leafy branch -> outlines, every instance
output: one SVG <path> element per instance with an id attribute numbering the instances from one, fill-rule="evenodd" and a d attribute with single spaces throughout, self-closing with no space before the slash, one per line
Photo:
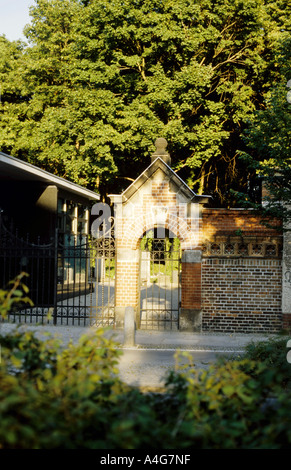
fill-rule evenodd
<path id="1" fill-rule="evenodd" d="M 25 272 L 21 272 L 15 279 L 9 282 L 8 286 L 13 286 L 9 289 L 0 289 L 0 316 L 3 320 L 15 305 L 19 305 L 25 303 L 29 304 L 33 307 L 33 301 L 25 294 L 28 294 L 29 290 L 25 283 L 23 281 L 24 276 L 25 277 L 29 275 Z"/>

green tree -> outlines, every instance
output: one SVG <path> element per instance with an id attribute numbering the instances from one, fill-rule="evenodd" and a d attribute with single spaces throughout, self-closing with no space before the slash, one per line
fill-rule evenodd
<path id="1" fill-rule="evenodd" d="M 269 194 L 265 196 L 262 207 L 260 198 L 253 198 L 246 194 L 241 196 L 246 200 L 246 204 L 258 209 L 267 221 L 269 217 L 280 217 L 286 222 L 290 220 L 291 212 L 288 205 L 291 199 L 291 140 L 290 136 L 291 122 L 291 105 L 287 100 L 287 83 L 291 76 L 291 40 L 288 38 L 281 43 L 277 56 L 277 62 L 280 72 L 280 78 L 276 84 L 272 87 L 265 100 L 265 108 L 257 112 L 253 120 L 250 121 L 245 133 L 245 138 L 248 152 L 243 153 L 242 157 L 247 163 L 251 169 L 263 183 Z"/>
<path id="2" fill-rule="evenodd" d="M 290 13 L 290 6 L 287 1 L 247 0 L 224 1 L 154 0 L 82 0 L 37 0 L 31 10 L 31 24 L 25 31 L 30 44 L 24 51 L 25 67 L 21 74 L 24 110 L 20 117 L 15 104 L 9 109 L 15 120 L 9 124 L 14 138 L 3 138 L 1 145 L 3 149 L 75 181 L 104 192 L 117 192 L 127 187 L 126 179 L 136 177 L 148 164 L 156 137 L 163 136 L 168 140 L 172 159 L 172 165 L 195 191 L 212 193 L 222 203 L 230 200 L 230 187 L 240 188 L 245 186 L 249 176 L 238 157 L 238 151 L 244 145 L 241 138 L 245 124 L 263 101 L 263 95 L 278 74 L 274 62 L 274 53 Z M 7 111 L 2 105 L 1 112 L 5 119 Z"/>
<path id="3" fill-rule="evenodd" d="M 74 22 L 78 15 L 79 3 L 70 1 L 39 1 L 31 11 L 32 25 L 28 35 L 34 46 L 25 49 L 23 54 L 26 64 L 25 69 L 21 68 L 21 58 L 18 64 L 21 71 L 21 86 L 25 91 L 25 99 L 22 103 L 21 115 L 14 99 L 9 105 L 10 112 L 16 121 L 15 125 L 9 121 L 10 129 L 13 129 L 14 141 L 3 138 L 2 148 L 32 163 L 40 165 L 46 169 L 86 186 L 94 186 L 97 177 L 105 173 L 104 179 L 117 169 L 107 146 L 112 131 L 105 126 L 100 130 L 98 119 L 107 105 L 112 108 L 112 102 L 105 92 L 99 93 L 95 90 L 74 86 L 74 56 L 69 49 L 74 40 Z M 2 106 L 4 118 L 6 113 Z"/>
<path id="4" fill-rule="evenodd" d="M 20 148 L 18 148 L 19 138 L 19 132 L 23 125 L 23 120 L 22 118 L 27 106 L 27 100 L 29 97 L 25 88 L 22 76 L 25 64 L 24 59 L 24 49 L 25 45 L 20 41 L 10 42 L 4 36 L 0 36 L 0 124 L 0 149 L 3 151 L 12 149 L 22 157 Z"/>

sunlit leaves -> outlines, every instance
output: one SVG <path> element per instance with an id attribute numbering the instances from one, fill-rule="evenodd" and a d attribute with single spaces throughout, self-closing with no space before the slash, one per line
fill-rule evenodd
<path id="1" fill-rule="evenodd" d="M 1 77 L 7 92 L 1 104 L 1 149 L 96 190 L 96 181 L 101 181 L 101 192 L 120 191 L 125 188 L 124 177 L 136 178 L 149 161 L 155 139 L 160 135 L 168 139 L 173 168 L 181 171 L 181 175 L 193 189 L 209 190 L 215 195 L 214 189 L 220 188 L 220 202 L 227 197 L 229 186 L 246 184 L 248 176 L 246 172 L 239 170 L 241 164 L 236 157 L 237 151 L 243 148 L 241 133 L 254 111 L 263 104 L 263 95 L 277 76 L 273 61 L 278 40 L 285 33 L 282 27 L 288 20 L 288 6 L 281 0 L 272 3 L 261 1 L 187 1 L 128 0 L 122 1 L 37 0 L 31 10 L 31 25 L 25 29 L 30 45 L 23 50 L 14 44 L 6 43 L 4 47 L 5 64 L 9 63 L 9 79 L 5 76 L 6 64 Z"/>

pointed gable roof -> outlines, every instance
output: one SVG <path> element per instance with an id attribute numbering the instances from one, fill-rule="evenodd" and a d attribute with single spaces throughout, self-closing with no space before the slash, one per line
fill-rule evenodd
<path id="1" fill-rule="evenodd" d="M 189 187 L 173 170 L 170 166 L 171 160 L 169 153 L 166 150 L 167 142 L 164 138 L 160 138 L 155 141 L 156 151 L 151 157 L 152 161 L 150 165 L 139 176 L 122 194 L 122 202 L 125 202 L 131 198 L 158 170 L 161 170 L 169 180 L 169 181 L 175 189 L 175 192 L 181 194 L 190 202 L 202 204 L 207 204 L 212 196 L 202 195 L 198 195 L 192 190 Z"/>

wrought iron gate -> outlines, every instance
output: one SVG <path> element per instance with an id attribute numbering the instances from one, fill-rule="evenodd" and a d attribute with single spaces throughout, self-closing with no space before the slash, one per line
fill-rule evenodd
<path id="1" fill-rule="evenodd" d="M 33 302 L 33 306 L 23 304 L 9 313 L 8 320 L 17 322 L 36 323 L 50 323 L 64 325 L 75 325 L 86 326 L 93 325 L 102 326 L 115 325 L 115 241 L 113 237 L 107 237 L 91 240 L 84 236 L 66 235 L 61 239 L 57 235 L 51 243 L 44 245 L 39 242 L 31 243 L 28 238 L 24 239 L 6 229 L 0 220 L 0 288 L 6 287 L 20 272 L 26 272 L 28 276 L 25 281 L 29 290 L 29 296 Z"/>
<path id="2" fill-rule="evenodd" d="M 113 326 L 115 322 L 115 242 L 114 238 L 102 238 L 93 241 L 79 237 L 72 236 L 66 238 L 65 242 L 58 247 L 57 288 L 57 306 L 55 310 L 55 322 L 60 323 L 84 325 Z"/>
<path id="3" fill-rule="evenodd" d="M 180 244 L 178 239 L 158 238 L 154 238 L 144 237 L 141 243 L 140 258 L 140 329 L 147 329 L 170 330 L 179 330 L 180 289 L 180 281 L 181 259 Z"/>

